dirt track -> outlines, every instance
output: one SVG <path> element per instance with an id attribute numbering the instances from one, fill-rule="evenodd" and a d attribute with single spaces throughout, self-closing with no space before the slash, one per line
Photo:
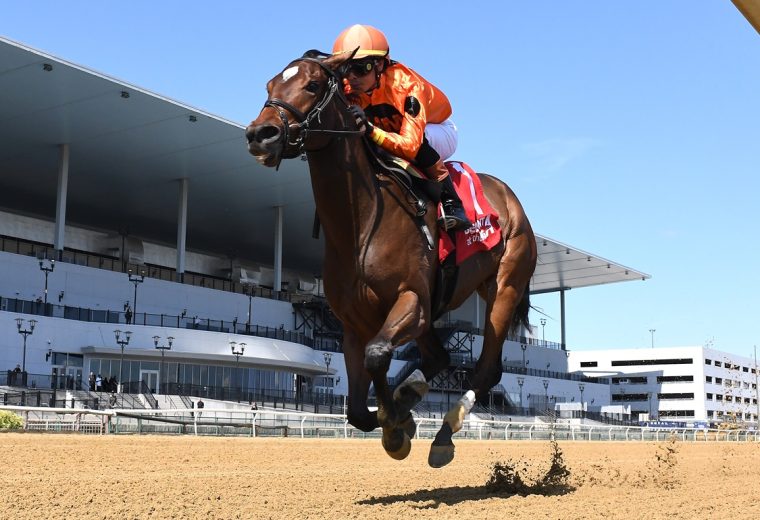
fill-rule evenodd
<path id="1" fill-rule="evenodd" d="M 760 445 L 719 443 L 559 443 L 570 475 L 569 484 L 556 495 L 538 493 L 525 496 L 491 493 L 485 488 L 495 462 L 516 462 L 525 478 L 537 478 L 549 468 L 551 448 L 547 442 L 458 441 L 456 459 L 446 468 L 433 470 L 426 463 L 429 441 L 415 441 L 410 458 L 399 463 L 386 456 L 377 440 L 208 438 L 160 436 L 93 436 L 54 434 L 0 434 L 0 447 L 4 459 L 0 479 L 0 509 L 4 518 L 22 519 L 57 518 L 97 519 L 134 518 L 449 518 L 456 515 L 461 518 L 642 519 L 702 518 L 707 519 L 760 519 Z"/>

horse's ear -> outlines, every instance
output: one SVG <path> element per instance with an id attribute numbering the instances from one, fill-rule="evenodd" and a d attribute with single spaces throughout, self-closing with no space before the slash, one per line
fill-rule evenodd
<path id="1" fill-rule="evenodd" d="M 351 60 L 359 49 L 359 46 L 351 52 L 346 52 L 333 55 L 328 58 L 324 61 L 325 66 L 329 67 L 332 71 L 338 71 L 341 66 L 348 61 Z"/>
<path id="2" fill-rule="evenodd" d="M 302 58 L 316 59 L 321 60 L 328 58 L 330 54 L 320 51 L 316 49 L 312 49 L 305 52 L 302 56 Z"/>

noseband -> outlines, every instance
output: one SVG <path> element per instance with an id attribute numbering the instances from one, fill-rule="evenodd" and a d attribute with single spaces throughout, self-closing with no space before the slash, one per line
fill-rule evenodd
<path id="1" fill-rule="evenodd" d="M 362 131 L 345 129 L 339 130 L 312 128 L 314 121 L 321 125 L 321 114 L 337 93 L 340 100 L 348 107 L 348 102 L 339 91 L 339 80 L 336 74 L 317 59 L 313 58 L 301 58 L 293 61 L 289 66 L 302 61 L 306 61 L 318 64 L 328 76 L 327 89 L 321 100 L 317 103 L 305 114 L 291 104 L 278 98 L 270 98 L 264 103 L 264 108 L 270 107 L 277 111 L 283 125 L 283 145 L 277 155 L 276 168 L 278 171 L 283 152 L 288 145 L 297 147 L 304 161 L 306 157 L 305 143 L 310 133 L 318 133 L 334 135 L 358 135 L 363 133 Z M 286 111 L 291 113 L 298 123 L 294 128 L 297 132 L 297 136 L 294 141 L 290 142 L 290 124 Z"/>

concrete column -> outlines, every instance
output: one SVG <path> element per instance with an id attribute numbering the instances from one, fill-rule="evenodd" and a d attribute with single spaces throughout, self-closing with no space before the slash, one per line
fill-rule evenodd
<path id="1" fill-rule="evenodd" d="M 178 203 L 177 238 L 177 259 L 176 270 L 179 282 L 184 282 L 184 277 L 186 254 L 187 215 L 188 205 L 188 200 L 189 182 L 187 178 L 180 179 Z"/>
<path id="2" fill-rule="evenodd" d="M 65 246 L 65 233 L 66 211 L 68 182 L 70 149 L 68 144 L 61 144 L 59 147 L 59 161 L 56 212 L 56 216 L 54 234 L 54 247 L 58 253 L 58 259 L 60 260 L 62 252 Z"/>
<path id="3" fill-rule="evenodd" d="M 560 314 L 561 336 L 561 341 L 562 349 L 566 351 L 566 339 L 565 316 L 565 289 L 560 289 Z"/>
<path id="4" fill-rule="evenodd" d="M 274 261 L 274 290 L 278 291 L 282 290 L 282 254 L 283 220 L 283 206 L 277 206 L 274 208 L 275 213 Z"/>

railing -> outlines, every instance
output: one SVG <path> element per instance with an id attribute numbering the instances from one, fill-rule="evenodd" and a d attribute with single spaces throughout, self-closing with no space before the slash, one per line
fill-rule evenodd
<path id="1" fill-rule="evenodd" d="M 256 389 L 244 387 L 200 385 L 173 383 L 162 383 L 161 386 L 163 394 L 198 397 L 217 400 L 244 402 L 244 403 L 263 402 L 269 403 L 274 407 L 279 407 L 303 410 L 305 406 L 315 411 L 322 410 L 342 409 L 345 397 L 341 395 L 337 395 L 330 393 L 319 393 L 311 391 L 304 391 L 298 392 L 289 390 L 273 389 Z"/>
<path id="2" fill-rule="evenodd" d="M 137 381 L 125 382 L 122 386 L 122 391 L 131 394 L 140 394 L 144 396 L 149 406 L 153 409 L 158 409 L 158 403 L 152 391 L 143 380 Z"/>
<path id="3" fill-rule="evenodd" d="M 0 310 L 11 312 L 99 323 L 108 323 L 128 325 L 142 325 L 160 327 L 168 327 L 230 333 L 275 339 L 296 343 L 311 347 L 315 346 L 315 340 L 302 333 L 273 327 L 241 323 L 237 320 L 227 321 L 193 317 L 162 314 L 136 313 L 128 321 L 124 311 L 100 310 L 67 306 L 50 303 L 46 304 L 35 301 L 0 297 Z"/>
<path id="4" fill-rule="evenodd" d="M 255 287 L 225 278 L 204 274 L 185 271 L 182 277 L 178 276 L 175 269 L 151 264 L 131 264 L 123 261 L 116 257 L 67 248 L 62 251 L 57 250 L 50 244 L 0 235 L 0 251 L 35 257 L 39 259 L 53 259 L 57 261 L 116 272 L 127 273 L 131 271 L 152 278 L 173 282 L 271 299 L 283 301 L 299 301 L 310 296 L 286 291 L 278 291 L 265 287 Z"/>
<path id="5" fill-rule="evenodd" d="M 64 375 L 34 374 L 23 372 L 10 371 L 0 373 L 0 386 L 12 386 L 30 389 L 84 390 L 82 379 Z"/>
<path id="6" fill-rule="evenodd" d="M 11 410 L 24 418 L 24 429 L 44 431 L 70 431 L 83 433 L 155 433 L 208 435 L 287 436 L 293 433 L 302 437 L 365 438 L 377 438 L 380 434 L 379 430 L 367 433 L 359 431 L 348 424 L 344 414 L 309 413 L 268 409 L 250 410 L 236 410 L 204 408 L 203 413 L 187 417 L 192 410 L 78 410 L 0 405 L 0 409 Z M 674 438 L 684 442 L 760 442 L 760 432 L 756 430 L 722 430 L 698 428 L 653 428 L 643 427 L 586 425 L 485 420 L 470 415 L 464 421 L 462 429 L 455 435 L 455 439 L 544 441 L 552 440 L 593 441 L 663 441 Z M 443 424 L 440 418 L 416 417 L 417 428 L 415 438 L 432 439 Z"/>
<path id="7" fill-rule="evenodd" d="M 504 364 L 502 367 L 503 372 L 521 375 L 527 375 L 531 376 L 575 381 L 592 383 L 610 385 L 610 379 L 601 377 L 592 377 L 579 374 L 553 371 L 508 365 Z"/>

